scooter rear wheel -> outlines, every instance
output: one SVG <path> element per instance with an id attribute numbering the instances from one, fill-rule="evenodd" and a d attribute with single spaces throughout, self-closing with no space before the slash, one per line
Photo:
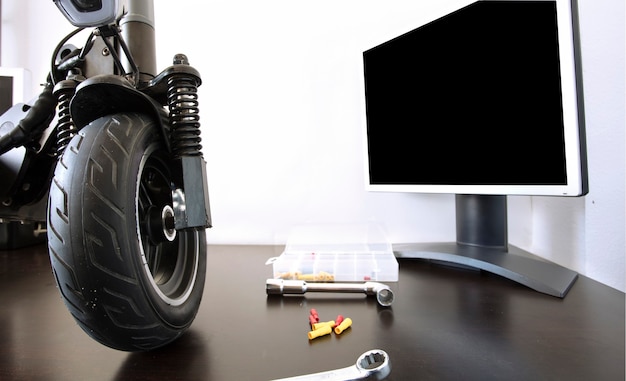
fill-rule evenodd
<path id="1" fill-rule="evenodd" d="M 106 346 L 125 351 L 144 351 L 162 346 L 176 339 L 190 326 L 198 311 L 204 287 L 206 267 L 206 246 L 204 229 L 177 231 L 173 229 L 172 174 L 181 170 L 172 163 L 159 135 L 161 129 L 148 117 L 138 114 L 118 114 L 100 118 L 82 129 L 71 141 L 58 163 L 50 190 L 48 217 L 48 245 L 52 267 L 63 300 L 80 327 L 90 336 Z"/>

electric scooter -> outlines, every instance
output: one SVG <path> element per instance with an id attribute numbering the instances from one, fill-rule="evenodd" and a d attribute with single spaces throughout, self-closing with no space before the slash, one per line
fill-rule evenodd
<path id="1" fill-rule="evenodd" d="M 38 222 L 45 224 L 50 261 L 62 300 L 80 327 L 95 340 L 109 347 L 126 351 L 146 351 L 168 344 L 185 332 L 195 318 L 202 298 L 206 269 L 206 229 L 212 227 L 206 173 L 201 143 L 197 89 L 201 84 L 200 75 L 183 54 L 176 55 L 171 66 L 156 72 L 154 9 L 153 0 L 52 0 L 75 29 L 54 48 L 47 80 L 40 95 L 32 104 L 17 104 L 0 117 L 0 175 L 4 184 L 0 187 L 0 220 L 5 221 Z M 81 48 L 68 42 L 80 34 L 89 34 Z"/>

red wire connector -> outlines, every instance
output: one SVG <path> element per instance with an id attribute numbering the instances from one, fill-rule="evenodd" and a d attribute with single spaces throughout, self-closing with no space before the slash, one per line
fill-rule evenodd
<path id="1" fill-rule="evenodd" d="M 344 319 L 343 315 L 338 315 L 336 319 L 335 318 L 335 323 L 333 327 L 334 328 L 342 323 Z"/>

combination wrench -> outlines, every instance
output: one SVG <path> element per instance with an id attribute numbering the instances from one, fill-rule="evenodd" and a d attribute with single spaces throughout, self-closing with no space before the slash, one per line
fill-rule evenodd
<path id="1" fill-rule="evenodd" d="M 339 381 L 366 380 L 383 380 L 391 373 L 391 365 L 389 357 L 385 351 L 378 349 L 374 349 L 363 353 L 357 360 L 355 365 L 344 368 L 334 370 L 299 376 L 272 380 L 273 381 L 287 381 L 291 380 L 296 381 L 316 380 Z"/>

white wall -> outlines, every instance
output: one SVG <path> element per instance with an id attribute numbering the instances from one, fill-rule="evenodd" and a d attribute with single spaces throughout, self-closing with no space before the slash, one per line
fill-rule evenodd
<path id="1" fill-rule="evenodd" d="M 421 22 L 469 1 L 452 0 L 427 2 L 410 0 L 386 2 L 370 0 L 267 1 L 247 0 L 155 0 L 159 69 L 169 65 L 174 54 L 184 52 L 203 77 L 200 93 L 204 151 L 207 160 L 214 226 L 208 233 L 209 243 L 284 244 L 292 226 L 305 222 L 337 222 L 376 221 L 384 224 L 392 242 L 454 240 L 454 196 L 366 193 L 363 186 L 362 117 L 360 99 L 359 56 L 366 40 L 378 33 L 404 32 Z M 509 238 L 510 242 L 620 290 L 625 290 L 625 177 L 624 2 L 620 0 L 580 0 L 591 192 L 584 198 L 509 197 Z M 48 1 L 2 0 L 2 65 L 26 67 L 33 73 L 34 84 L 45 78 L 49 57 L 56 42 L 72 28 Z M 29 20 L 20 20 L 22 14 L 29 14 Z"/>
<path id="2" fill-rule="evenodd" d="M 602 280 L 616 288 L 624 290 L 625 212 L 624 195 L 625 171 L 625 96 L 626 92 L 625 83 L 625 2 L 618 0 L 586 0 L 581 5 L 583 33 L 584 70 L 588 132 L 590 180 L 593 191 L 585 198 L 586 261 L 580 271 L 593 278 Z"/>

